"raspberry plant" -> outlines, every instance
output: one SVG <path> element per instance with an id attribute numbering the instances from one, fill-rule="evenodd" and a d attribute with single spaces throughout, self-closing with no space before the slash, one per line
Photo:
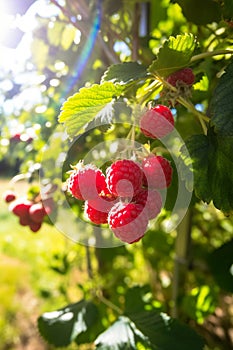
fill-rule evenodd
<path id="1" fill-rule="evenodd" d="M 232 265 L 233 155 L 232 88 L 233 70 L 232 49 L 233 35 L 232 31 L 233 9 L 230 0 L 150 1 L 65 1 L 50 0 L 55 15 L 52 19 L 38 14 L 38 25 L 33 32 L 32 55 L 28 63 L 29 71 L 35 68 L 39 83 L 40 102 L 27 101 L 12 108 L 12 117 L 18 121 L 9 122 L 7 108 L 0 111 L 3 122 L 0 140 L 2 167 L 10 166 L 14 176 L 20 171 L 29 182 L 29 191 L 22 200 L 9 193 L 4 198 L 13 214 L 19 217 L 19 223 L 27 229 L 39 234 L 48 223 L 56 225 L 62 223 L 67 236 L 86 245 L 85 251 L 80 243 L 74 252 L 80 260 L 85 254 L 87 280 L 76 283 L 80 300 L 76 300 L 61 288 L 68 304 L 54 311 L 53 307 L 38 318 L 38 328 L 43 338 L 54 346 L 72 348 L 74 342 L 81 350 L 83 345 L 100 350 L 143 349 L 179 350 L 224 349 L 231 348 L 229 337 L 216 336 L 205 323 L 220 304 L 218 298 L 232 292 Z M 18 98 L 25 98 L 21 91 L 26 90 L 28 82 L 20 85 L 21 77 L 15 80 L 10 69 L 6 78 L 12 81 L 12 90 L 4 91 L 3 102 L 9 107 Z M 56 272 L 64 276 L 70 268 L 68 260 L 62 257 Z M 69 211 L 79 223 L 78 230 L 71 225 Z M 113 248 L 104 245 L 108 237 L 117 245 Z M 41 188 L 33 193 L 33 186 L 40 181 Z M 17 175 L 10 184 L 22 178 Z M 184 201 L 188 195 L 190 204 Z"/>

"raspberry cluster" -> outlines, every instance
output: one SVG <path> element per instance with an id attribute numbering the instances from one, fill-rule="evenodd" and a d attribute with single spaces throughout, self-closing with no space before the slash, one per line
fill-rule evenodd
<path id="1" fill-rule="evenodd" d="M 36 232 L 40 230 L 44 219 L 48 213 L 52 212 L 52 204 L 51 200 L 47 200 L 43 204 L 41 200 L 35 201 L 24 198 L 25 197 L 17 198 L 15 191 L 7 190 L 3 195 L 4 201 L 9 204 L 9 211 L 18 217 L 19 217 L 19 221 L 20 225 L 24 226 L 28 226 L 32 232 Z"/>
<path id="2" fill-rule="evenodd" d="M 172 175 L 172 168 L 169 161 L 161 156 L 150 155 L 142 160 L 140 163 L 129 159 L 120 159 L 112 163 L 106 171 L 106 175 L 99 169 L 91 164 L 84 165 L 83 162 L 78 163 L 69 174 L 67 181 L 67 189 L 70 194 L 77 199 L 84 201 L 84 212 L 88 219 L 95 224 L 108 224 L 114 235 L 122 241 L 130 244 L 139 241 L 145 234 L 149 221 L 154 218 L 160 213 L 162 206 L 162 198 L 159 190 L 170 186 Z"/>

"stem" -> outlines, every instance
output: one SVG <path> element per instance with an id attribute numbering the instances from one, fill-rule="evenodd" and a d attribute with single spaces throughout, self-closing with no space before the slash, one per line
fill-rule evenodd
<path id="1" fill-rule="evenodd" d="M 187 269 L 189 262 L 190 257 L 189 257 L 191 242 L 192 217 L 192 212 L 189 208 L 184 218 L 177 228 L 177 234 L 175 250 L 174 267 L 173 279 L 172 300 L 173 302 L 172 315 L 175 319 L 179 316 L 178 305 L 180 299 L 184 294 L 184 285 Z"/>
<path id="2" fill-rule="evenodd" d="M 87 268 L 88 276 L 91 280 L 93 277 L 93 271 L 91 261 L 90 250 L 89 246 L 86 246 L 86 254 Z"/>
<path id="3" fill-rule="evenodd" d="M 177 101 L 192 112 L 198 119 L 202 127 L 204 134 L 207 134 L 207 128 L 205 124 L 205 122 L 209 122 L 210 120 L 207 116 L 197 110 L 196 109 L 193 104 L 182 97 L 178 97 L 177 100 Z M 175 87 L 170 84 L 163 78 L 156 73 L 157 74 L 153 77 L 157 80 L 160 80 L 162 83 L 164 85 L 171 90 L 175 92 L 177 92 L 177 91 L 176 87 Z"/>
<path id="4" fill-rule="evenodd" d="M 102 291 L 98 291 L 97 293 L 96 291 L 96 297 L 107 306 L 118 313 L 118 314 L 122 315 L 123 313 L 123 312 L 118 306 L 114 304 L 103 296 L 101 292 Z"/>
<path id="5" fill-rule="evenodd" d="M 185 107 L 191 111 L 198 119 L 202 127 L 203 131 L 206 136 L 207 132 L 207 128 L 205 122 L 209 122 L 209 118 L 202 113 L 197 110 L 196 109 L 192 103 L 186 100 L 182 97 L 180 97 L 176 100 L 179 102 Z"/>
<path id="6" fill-rule="evenodd" d="M 215 50 L 217 51 L 206 52 L 193 56 L 190 61 L 191 63 L 201 59 L 214 56 L 230 54 L 231 55 L 233 55 L 233 50 L 229 50 L 225 49 L 227 50 Z"/>
<path id="7" fill-rule="evenodd" d="M 142 96 L 138 98 L 138 103 L 141 105 L 143 105 L 145 101 L 147 101 L 149 98 L 152 93 L 153 95 L 154 90 L 160 86 L 161 86 L 161 82 L 158 81 L 158 79 L 156 79 L 152 81 L 153 82 L 148 85 L 148 86 L 144 88 L 144 92 L 145 92 Z"/>

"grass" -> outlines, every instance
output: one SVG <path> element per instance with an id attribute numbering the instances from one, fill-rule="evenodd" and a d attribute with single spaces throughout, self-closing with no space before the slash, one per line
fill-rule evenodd
<path id="1" fill-rule="evenodd" d="M 64 306 L 68 302 L 77 301 L 81 296 L 74 287 L 76 282 L 73 278 L 75 264 L 82 264 L 83 247 L 79 247 L 70 241 L 65 237 L 54 227 L 47 224 L 43 224 L 41 229 L 36 233 L 32 233 L 28 227 L 19 226 L 18 218 L 8 211 L 8 206 L 2 199 L 2 195 L 9 185 L 8 179 L 0 179 L 0 301 L 0 350 L 11 350 L 21 349 L 26 337 L 28 342 L 32 341 L 31 336 L 35 339 L 38 335 L 36 333 L 36 319 L 43 311 L 51 311 Z M 56 272 L 53 268 L 59 266 L 63 261 L 58 258 L 66 256 L 72 268 L 68 274 L 61 274 Z M 38 343 L 28 348 L 34 350 L 51 349 L 38 338 Z M 25 195 L 27 187 L 26 183 L 17 184 L 16 190 L 18 195 Z M 77 263 L 74 258 L 76 249 L 80 250 L 80 259 Z"/>

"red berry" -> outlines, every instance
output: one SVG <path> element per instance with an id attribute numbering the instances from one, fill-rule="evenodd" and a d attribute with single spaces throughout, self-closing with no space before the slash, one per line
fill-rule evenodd
<path id="1" fill-rule="evenodd" d="M 127 243 L 131 243 L 139 241 L 144 235 L 146 231 L 148 223 L 148 219 L 146 214 L 143 210 L 143 206 L 139 204 L 131 203 L 127 203 L 119 202 L 113 206 L 109 213 L 108 220 L 109 225 L 114 234 L 118 238 L 122 241 Z"/>
<path id="2" fill-rule="evenodd" d="M 173 73 L 166 79 L 168 83 L 175 87 L 180 84 L 185 85 L 192 86 L 195 80 L 195 76 L 191 68 L 185 68 L 183 69 L 182 69 Z"/>
<path id="3" fill-rule="evenodd" d="M 141 117 L 140 122 L 140 129 L 143 134 L 148 137 L 153 138 L 158 138 L 158 139 L 162 138 L 172 132 L 174 128 L 174 118 L 169 108 L 163 105 L 157 105 L 157 106 L 149 110 Z"/>
<path id="4" fill-rule="evenodd" d="M 33 222 L 30 222 L 29 226 L 32 232 L 36 232 L 39 231 L 39 230 L 41 227 L 42 226 L 41 223 L 37 223 L 32 221 Z"/>
<path id="5" fill-rule="evenodd" d="M 108 222 L 108 214 L 115 202 L 116 198 L 111 194 L 109 194 L 101 193 L 96 199 L 85 201 L 85 212 L 89 219 L 94 223 L 98 225 L 100 224 L 104 224 Z"/>
<path id="6" fill-rule="evenodd" d="M 68 179 L 68 191 L 76 198 L 80 200 L 85 200 L 92 199 L 96 198 L 101 191 L 106 189 L 105 177 L 101 170 L 97 168 L 91 164 L 84 165 L 80 162 L 75 166 Z"/>
<path id="7" fill-rule="evenodd" d="M 4 201 L 7 203 L 9 203 L 15 200 L 16 198 L 16 196 L 14 192 L 10 190 L 8 190 L 4 192 L 3 197 Z"/>
<path id="8" fill-rule="evenodd" d="M 10 139 L 10 143 L 11 142 L 17 143 L 21 141 L 21 134 L 19 133 L 15 133 L 17 134 L 12 135 Z"/>
<path id="9" fill-rule="evenodd" d="M 46 212 L 42 204 L 43 203 L 38 203 L 34 204 L 30 207 L 29 212 L 30 218 L 33 222 L 37 223 L 41 223 L 42 222 L 44 217 L 46 214 Z"/>
<path id="10" fill-rule="evenodd" d="M 9 209 L 11 211 L 17 216 L 22 217 L 28 216 L 29 214 L 29 210 L 32 204 L 33 203 L 29 201 L 21 198 L 14 202 L 10 204 Z"/>
<path id="11" fill-rule="evenodd" d="M 133 197 L 140 190 L 142 183 L 143 173 L 139 165 L 135 162 L 131 160 L 124 159 L 122 160 L 118 160 L 111 165 L 107 170 L 106 175 L 106 180 L 109 191 L 115 196 L 122 197 Z"/>
<path id="12" fill-rule="evenodd" d="M 26 215 L 19 217 L 19 221 L 20 225 L 24 226 L 28 226 L 31 222 L 29 214 L 27 215 Z"/>
<path id="13" fill-rule="evenodd" d="M 144 210 L 146 210 L 146 213 L 149 220 L 153 219 L 154 218 L 160 213 L 162 206 L 162 198 L 159 192 L 155 190 L 142 189 L 134 198 L 134 202 L 143 206 Z"/>
<path id="14" fill-rule="evenodd" d="M 147 181 L 147 183 L 143 184 L 151 188 L 158 189 L 162 189 L 167 187 L 170 185 L 172 178 L 172 168 L 169 161 L 161 156 L 157 156 L 151 155 L 143 160 L 142 164 L 142 168 L 146 177 Z"/>

